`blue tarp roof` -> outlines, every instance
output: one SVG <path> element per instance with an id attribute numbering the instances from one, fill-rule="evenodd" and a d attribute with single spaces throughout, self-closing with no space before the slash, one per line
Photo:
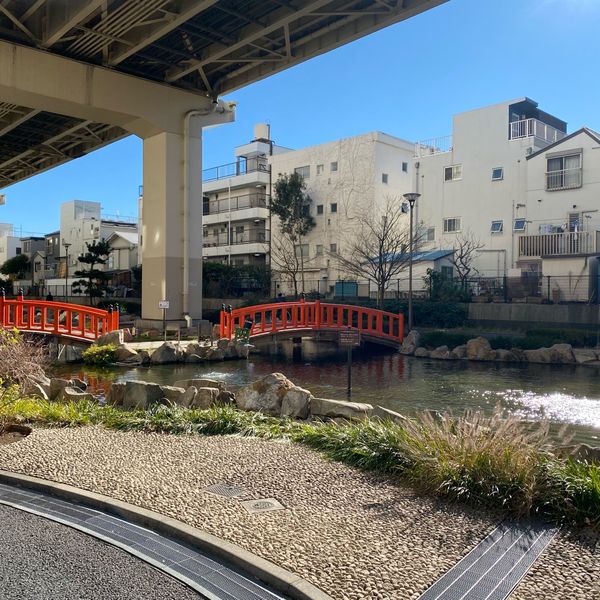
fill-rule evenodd
<path id="1" fill-rule="evenodd" d="M 435 261 L 439 259 L 453 254 L 454 250 L 435 250 L 419 252 L 413 253 L 413 262 L 428 261 Z M 399 255 L 394 255 L 404 258 L 409 259 L 409 253 L 403 253 Z"/>

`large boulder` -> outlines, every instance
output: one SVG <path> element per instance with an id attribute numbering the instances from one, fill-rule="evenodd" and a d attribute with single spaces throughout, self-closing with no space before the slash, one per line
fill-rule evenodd
<path id="1" fill-rule="evenodd" d="M 527 357 L 524 350 L 520 348 L 514 347 L 509 349 L 511 350 L 510 351 L 515 358 L 516 362 L 527 362 Z"/>
<path id="2" fill-rule="evenodd" d="M 165 342 L 155 350 L 150 357 L 152 364 L 165 364 L 178 362 L 181 355 L 180 351 L 176 345 L 172 342 Z"/>
<path id="3" fill-rule="evenodd" d="M 204 387 L 217 388 L 220 390 L 225 390 L 225 384 L 221 381 L 216 380 L 207 378 L 192 378 L 190 379 L 178 380 L 173 384 L 175 387 L 186 388 L 193 386 L 197 388 Z"/>
<path id="4" fill-rule="evenodd" d="M 95 399 L 92 394 L 71 386 L 65 386 L 61 391 L 57 399 L 62 402 L 75 401 L 75 402 L 84 400 L 87 401 L 94 401 Z"/>
<path id="5" fill-rule="evenodd" d="M 572 460 L 594 462 L 600 463 L 600 447 L 594 447 L 584 443 L 564 446 L 557 448 L 556 453 L 560 456 L 572 458 Z"/>
<path id="6" fill-rule="evenodd" d="M 99 337 L 96 341 L 96 345 L 100 346 L 109 345 L 114 345 L 118 346 L 122 345 L 125 341 L 124 331 L 121 329 L 109 332 Z"/>
<path id="7" fill-rule="evenodd" d="M 110 387 L 106 395 L 106 404 L 116 406 L 122 406 L 124 403 L 124 399 L 126 386 L 126 382 L 113 382 Z"/>
<path id="8" fill-rule="evenodd" d="M 553 361 L 553 355 L 552 351 L 548 348 L 538 348 L 540 349 L 526 350 L 525 349 L 524 353 L 528 362 L 532 363 L 547 364 L 551 364 Z"/>
<path id="9" fill-rule="evenodd" d="M 142 360 L 138 353 L 134 350 L 126 345 L 117 347 L 116 358 L 117 362 L 121 362 L 131 364 L 141 364 Z"/>
<path id="10" fill-rule="evenodd" d="M 53 400 L 57 399 L 64 388 L 71 385 L 70 380 L 59 378 L 52 378 L 50 381 L 50 390 L 49 399 Z"/>
<path id="11" fill-rule="evenodd" d="M 196 391 L 194 397 L 189 404 L 189 408 L 196 409 L 206 409 L 217 403 L 220 390 L 215 387 L 201 387 L 195 388 L 193 385 L 190 389 L 195 389 Z"/>
<path id="12" fill-rule="evenodd" d="M 421 336 L 419 332 L 413 329 L 408 334 L 404 339 L 400 351 L 402 354 L 411 355 L 415 353 L 415 351 L 419 346 Z"/>
<path id="13" fill-rule="evenodd" d="M 206 360 L 211 361 L 223 361 L 225 358 L 225 351 L 221 349 L 217 348 L 209 348 L 209 350 L 206 355 Z"/>
<path id="14" fill-rule="evenodd" d="M 25 395 L 36 397 L 40 398 L 44 400 L 49 400 L 49 397 L 46 391 L 42 385 L 34 381 L 30 381 L 24 386 L 23 391 Z"/>
<path id="15" fill-rule="evenodd" d="M 453 358 L 460 359 L 465 359 L 467 356 L 466 345 L 464 344 L 462 345 L 457 346 L 452 350 L 451 354 Z"/>
<path id="16" fill-rule="evenodd" d="M 310 412 L 312 416 L 323 418 L 325 417 L 330 418 L 361 419 L 368 417 L 372 413 L 373 409 L 372 405 L 364 403 L 358 403 L 333 400 L 331 399 L 317 398 L 312 397 L 310 405 Z"/>
<path id="17" fill-rule="evenodd" d="M 467 341 L 466 348 L 466 355 L 467 359 L 475 361 L 488 361 L 496 359 L 496 352 L 492 349 L 488 340 L 483 337 L 478 337 Z"/>
<path id="18" fill-rule="evenodd" d="M 596 352 L 592 349 L 573 349 L 574 358 L 577 364 L 581 364 L 594 363 L 598 361 L 598 357 Z"/>
<path id="19" fill-rule="evenodd" d="M 181 406 L 185 406 L 185 394 L 186 390 L 183 388 L 172 386 L 165 385 L 161 385 L 160 387 L 164 398 L 170 403 L 175 404 Z"/>
<path id="20" fill-rule="evenodd" d="M 387 420 L 399 424 L 403 424 L 407 422 L 408 418 L 401 414 L 397 412 L 379 405 L 376 405 L 373 410 L 373 416 L 385 421 Z"/>
<path id="21" fill-rule="evenodd" d="M 295 386 L 288 390 L 287 390 L 282 400 L 281 412 L 281 416 L 301 419 L 305 419 L 308 417 L 312 395 L 309 391 L 298 386 Z"/>
<path id="22" fill-rule="evenodd" d="M 497 349 L 496 352 L 496 360 L 500 362 L 520 362 L 519 360 L 512 351 L 504 349 Z"/>
<path id="23" fill-rule="evenodd" d="M 125 382 L 125 388 L 122 405 L 125 410 L 147 409 L 152 404 L 160 403 L 163 397 L 160 385 L 153 383 L 133 380 Z"/>
<path id="24" fill-rule="evenodd" d="M 281 373 L 272 373 L 238 391 L 236 395 L 236 404 L 240 409 L 250 411 L 255 411 L 274 416 L 280 416 L 281 412 L 283 399 L 287 392 L 296 386 Z"/>
<path id="25" fill-rule="evenodd" d="M 552 355 L 552 362 L 560 364 L 571 364 L 575 362 L 575 358 L 573 352 L 572 346 L 570 344 L 561 344 L 555 344 L 549 348 Z"/>
<path id="26" fill-rule="evenodd" d="M 418 347 L 414 352 L 414 356 L 417 357 L 421 357 L 428 358 L 430 355 L 430 351 L 428 350 L 424 347 Z"/>
<path id="27" fill-rule="evenodd" d="M 452 358 L 448 348 L 445 344 L 431 351 L 430 358 L 434 359 L 438 359 L 447 360 Z"/>
<path id="28" fill-rule="evenodd" d="M 233 392 L 226 390 L 221 390 L 217 398 L 217 402 L 220 404 L 235 404 L 235 395 Z"/>
<path id="29" fill-rule="evenodd" d="M 226 338 L 222 338 L 217 341 L 216 345 L 219 350 L 221 350 L 225 352 L 228 348 L 230 344 L 230 340 Z"/>

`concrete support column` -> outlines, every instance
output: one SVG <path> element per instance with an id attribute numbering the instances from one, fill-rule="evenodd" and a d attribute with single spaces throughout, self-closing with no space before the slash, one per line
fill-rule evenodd
<path id="1" fill-rule="evenodd" d="M 163 312 L 159 307 L 159 300 L 169 300 L 169 306 L 166 316 L 168 320 L 181 319 L 187 314 L 194 319 L 202 318 L 202 269 L 203 239 L 202 224 L 203 216 L 202 173 L 202 127 L 233 121 L 234 115 L 233 108 L 227 105 L 227 111 L 220 103 L 213 111 L 191 111 L 181 117 L 181 133 L 163 132 L 144 138 L 143 153 L 143 198 L 141 242 L 143 270 L 142 285 L 142 319 L 162 319 Z"/>
<path id="2" fill-rule="evenodd" d="M 146 319 L 162 319 L 162 312 L 159 308 L 159 300 L 168 300 L 170 304 L 166 319 L 182 319 L 185 305 L 192 318 L 200 318 L 202 309 L 202 200 L 201 175 L 202 141 L 198 131 L 186 140 L 184 135 L 164 132 L 145 139 L 143 149 L 143 187 L 142 244 L 143 265 L 142 292 L 142 317 Z M 187 218 L 184 205 L 185 177 L 188 181 Z M 184 169 L 184 158 L 189 161 L 189 169 Z M 188 296 L 185 303 L 183 294 L 187 291 Z M 184 285 L 184 270 L 188 276 Z M 187 235 L 188 244 L 183 243 Z M 187 153 L 184 146 L 187 140 Z"/>

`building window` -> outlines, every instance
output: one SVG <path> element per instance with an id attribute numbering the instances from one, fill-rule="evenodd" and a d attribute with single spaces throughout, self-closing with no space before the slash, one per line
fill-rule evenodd
<path id="1" fill-rule="evenodd" d="M 459 232 L 461 229 L 461 217 L 455 217 L 453 218 L 447 218 L 443 219 L 443 229 L 444 233 L 450 233 Z"/>
<path id="2" fill-rule="evenodd" d="M 404 172 L 408 172 L 408 163 L 406 162 L 402 162 L 402 171 Z"/>
<path id="3" fill-rule="evenodd" d="M 337 203 L 331 203 L 330 206 L 330 212 L 333 213 L 337 213 Z"/>
<path id="4" fill-rule="evenodd" d="M 582 154 L 580 152 L 556 157 L 547 157 L 546 189 L 550 191 L 556 190 L 580 188 L 582 185 Z"/>
<path id="5" fill-rule="evenodd" d="M 317 215 L 322 215 L 324 212 L 324 206 L 322 205 L 317 205 Z"/>
<path id="6" fill-rule="evenodd" d="M 337 252 L 337 244 L 333 243 L 335 244 L 330 244 L 330 252 L 334 254 L 338 253 Z"/>
<path id="7" fill-rule="evenodd" d="M 301 258 L 308 258 L 309 254 L 309 244 L 303 244 L 296 246 L 295 251 L 295 253 L 297 258 L 303 257 Z"/>
<path id="8" fill-rule="evenodd" d="M 429 242 L 435 241 L 435 227 L 430 227 L 426 229 L 424 237 L 424 241 Z"/>
<path id="9" fill-rule="evenodd" d="M 318 164 L 317 167 L 317 175 L 321 175 L 323 173 L 324 169 L 324 165 L 322 164 Z"/>
<path id="10" fill-rule="evenodd" d="M 513 230 L 516 231 L 525 231 L 526 225 L 526 219 L 522 218 L 516 218 L 514 222 Z"/>
<path id="11" fill-rule="evenodd" d="M 294 169 L 295 173 L 299 174 L 302 178 L 306 180 L 310 178 L 310 166 L 304 166 L 300 167 Z"/>
<path id="12" fill-rule="evenodd" d="M 491 230 L 490 228 L 491 233 L 502 233 L 503 231 L 503 221 L 501 220 L 495 220 L 497 221 L 492 221 L 491 226 Z"/>
<path id="13" fill-rule="evenodd" d="M 451 181 L 458 180 L 462 179 L 462 164 L 457 164 L 459 165 L 455 165 L 449 166 L 444 168 L 444 181 Z"/>
<path id="14" fill-rule="evenodd" d="M 496 181 L 503 180 L 503 167 L 497 167 L 492 169 L 492 181 Z"/>
<path id="15" fill-rule="evenodd" d="M 39 272 L 41 269 L 41 263 L 37 262 L 35 264 L 35 272 Z"/>
<path id="16" fill-rule="evenodd" d="M 337 172 L 338 170 L 338 162 L 336 161 L 330 163 L 330 172 Z"/>
<path id="17" fill-rule="evenodd" d="M 386 173 L 382 173 L 382 183 L 384 184 L 388 184 L 388 174 Z"/>
<path id="18" fill-rule="evenodd" d="M 21 247 L 17 247 L 15 250 L 16 255 L 20 255 L 21 253 Z"/>
<path id="19" fill-rule="evenodd" d="M 321 256 L 323 253 L 323 245 L 316 245 L 316 254 L 317 256 Z"/>
<path id="20" fill-rule="evenodd" d="M 442 266 L 441 269 L 441 274 L 444 279 L 449 279 L 450 281 L 453 277 L 453 267 L 451 266 Z"/>

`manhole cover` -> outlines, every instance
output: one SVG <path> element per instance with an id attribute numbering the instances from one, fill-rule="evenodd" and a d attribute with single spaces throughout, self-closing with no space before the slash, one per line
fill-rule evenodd
<path id="1" fill-rule="evenodd" d="M 242 506 L 250 513 L 264 512 L 284 509 L 285 507 L 281 504 L 274 498 L 269 498 L 267 499 L 262 499 L 252 500 L 241 502 Z"/>
<path id="2" fill-rule="evenodd" d="M 202 487 L 203 491 L 213 494 L 228 497 L 235 497 L 241 495 L 247 491 L 245 488 L 239 485 L 231 484 L 213 484 L 215 485 L 210 485 L 203 488 Z"/>

